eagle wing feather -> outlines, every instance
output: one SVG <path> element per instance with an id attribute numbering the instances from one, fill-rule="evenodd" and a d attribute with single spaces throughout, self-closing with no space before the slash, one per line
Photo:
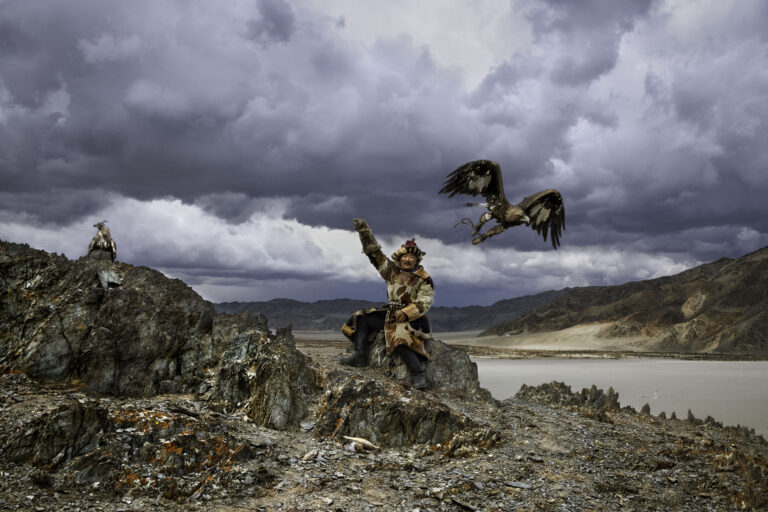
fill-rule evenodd
<path id="1" fill-rule="evenodd" d="M 537 232 L 546 241 L 549 235 L 554 249 L 558 248 L 560 244 L 560 238 L 565 227 L 565 210 L 561 194 L 555 189 L 547 189 L 526 197 L 518 205 L 526 214 L 530 220 L 529 226 Z"/>
<path id="2" fill-rule="evenodd" d="M 439 193 L 448 193 L 450 198 L 457 194 L 480 195 L 491 201 L 504 199 L 503 181 L 500 167 L 497 162 L 489 160 L 477 160 L 465 164 L 450 173 Z"/>

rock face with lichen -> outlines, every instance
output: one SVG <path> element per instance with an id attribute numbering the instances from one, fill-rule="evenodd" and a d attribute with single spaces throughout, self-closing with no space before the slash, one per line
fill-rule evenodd
<path id="1" fill-rule="evenodd" d="M 327 388 L 319 408 L 316 432 L 318 436 L 330 437 L 347 436 L 365 438 L 378 445 L 389 447 L 405 446 L 417 444 L 440 445 L 448 444 L 457 433 L 469 431 L 475 432 L 483 430 L 479 424 L 467 416 L 454 410 L 425 393 L 405 393 L 402 384 L 388 380 L 383 381 L 367 378 L 352 377 L 338 380 Z M 489 446 L 498 439 L 498 433 L 485 429 L 482 440 Z"/>
<path id="2" fill-rule="evenodd" d="M 180 280 L 169 279 L 153 269 L 116 263 L 112 269 L 124 281 L 120 287 L 105 290 L 99 279 L 102 263 L 86 257 L 75 261 L 15 244 L 3 244 L 0 248 L 0 286 L 4 291 L 0 312 L 0 364 L 6 368 L 20 370 L 33 377 L 55 381 L 79 381 L 95 392 L 116 395 L 150 395 L 169 392 L 187 392 L 195 390 L 202 380 L 202 365 L 214 362 L 201 359 L 210 341 L 215 309 Z"/>
<path id="3" fill-rule="evenodd" d="M 115 396 L 150 396 L 169 393 L 205 393 L 213 399 L 233 404 L 231 410 L 246 402 L 250 404 L 248 414 L 257 423 L 280 428 L 296 425 L 306 412 L 309 395 L 316 393 L 314 376 L 301 353 L 294 347 L 290 331 L 270 332 L 265 318 L 251 315 L 217 315 L 213 306 L 180 280 L 168 278 L 155 270 L 116 262 L 107 270 L 120 276 L 121 286 L 104 288 L 100 279 L 105 263 L 86 256 L 76 261 L 17 244 L 1 243 L 0 248 L 0 284 L 4 291 L 0 305 L 0 367 L 5 371 L 18 371 L 37 379 L 80 386 L 94 393 Z"/>
<path id="4" fill-rule="evenodd" d="M 260 425 L 271 428 L 283 429 L 296 424 L 307 415 L 309 402 L 318 391 L 315 374 L 307 364 L 305 356 L 295 348 L 290 331 L 280 330 L 272 336 L 264 323 L 264 328 L 237 330 L 237 335 L 231 338 L 218 366 L 213 387 L 207 396 L 211 399 L 233 404 L 238 408 L 242 408 L 250 419 Z"/>

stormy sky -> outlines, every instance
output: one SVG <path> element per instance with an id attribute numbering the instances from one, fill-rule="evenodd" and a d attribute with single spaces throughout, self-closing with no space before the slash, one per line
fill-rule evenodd
<path id="1" fill-rule="evenodd" d="M 384 285 L 360 249 L 351 218 L 366 217 L 388 255 L 412 236 L 427 253 L 423 263 L 436 282 L 436 306 L 488 305 L 498 300 L 563 287 L 618 284 L 672 274 L 724 256 L 735 257 L 768 245 L 768 3 L 762 0 L 523 0 L 421 1 L 295 0 L 131 0 L 0 0 L 0 238 L 77 258 L 85 254 L 97 221 L 107 220 L 118 246 L 119 261 L 150 266 L 184 280 L 209 301 L 348 298 L 384 300 Z M 468 225 L 452 226 L 464 216 L 476 220 L 483 211 L 462 206 L 470 198 L 437 194 L 448 172 L 476 158 L 499 161 L 507 196 L 514 202 L 545 188 L 558 188 L 564 197 L 567 220 L 561 248 L 555 251 L 529 228 L 520 226 L 473 247 Z"/>

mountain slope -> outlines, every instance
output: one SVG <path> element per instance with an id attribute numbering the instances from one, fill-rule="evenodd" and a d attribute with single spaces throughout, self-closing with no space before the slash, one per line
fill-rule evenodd
<path id="1" fill-rule="evenodd" d="M 500 323 L 484 331 L 480 336 L 556 331 L 585 324 L 605 324 L 598 335 L 603 337 L 645 339 L 647 349 L 686 352 L 729 352 L 763 354 L 768 353 L 768 246 L 737 259 L 724 258 L 688 270 L 676 275 L 615 286 L 576 288 L 547 305 L 510 321 Z"/>

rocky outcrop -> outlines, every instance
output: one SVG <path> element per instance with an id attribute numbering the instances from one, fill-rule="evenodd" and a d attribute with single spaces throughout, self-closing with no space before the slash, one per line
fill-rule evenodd
<path id="1" fill-rule="evenodd" d="M 29 463 L 39 467 L 55 468 L 70 461 L 75 458 L 95 450 L 109 426 L 108 411 L 96 403 L 90 401 L 70 399 L 64 404 L 52 411 L 43 414 L 29 423 L 25 429 L 14 432 L 6 441 L 2 449 L 4 457 L 14 462 Z"/>
<path id="2" fill-rule="evenodd" d="M 430 355 L 428 360 L 422 361 L 425 369 L 428 385 L 431 389 L 438 389 L 445 393 L 450 393 L 467 400 L 480 400 L 488 402 L 494 401 L 490 393 L 479 385 L 477 366 L 464 351 L 446 344 L 437 339 L 430 339 L 425 341 L 425 346 Z M 368 362 L 371 367 L 381 369 L 391 378 L 404 381 L 410 381 L 411 377 L 408 369 L 401 357 L 396 352 L 391 355 L 387 355 L 383 332 L 378 332 L 373 339 L 368 358 Z"/>
<path id="3" fill-rule="evenodd" d="M 198 498 L 212 486 L 232 486 L 233 477 L 248 478 L 248 494 L 255 494 L 275 476 L 256 460 L 271 448 L 264 440 L 237 438 L 227 431 L 231 428 L 224 419 L 201 411 L 201 404 L 178 399 L 167 399 L 156 402 L 110 402 L 106 400 L 93 400 L 79 393 L 64 399 L 52 411 L 34 412 L 25 419 L 23 427 L 12 432 L 0 447 L 0 461 L 9 461 L 35 468 L 31 474 L 39 486 L 59 488 L 72 485 L 103 492 L 123 494 L 149 487 L 158 495 L 170 499 Z M 242 470 L 234 474 L 228 469 L 237 464 Z M 14 385 L 23 386 L 18 376 Z"/>
<path id="4" fill-rule="evenodd" d="M 468 417 L 451 409 L 434 398 L 419 391 L 406 392 L 401 384 L 390 381 L 380 382 L 372 379 L 352 378 L 340 380 L 328 387 L 318 410 L 318 419 L 315 428 L 319 436 L 340 438 L 344 436 L 361 437 L 381 446 L 392 447 L 420 444 L 436 445 L 449 444 L 451 439 L 459 432 L 474 431 L 483 431 L 477 442 L 491 445 L 499 439 L 499 434 L 491 429 L 484 429 Z"/>
<path id="5" fill-rule="evenodd" d="M 477 367 L 464 352 L 434 340 L 427 344 L 432 356 L 427 365 L 427 376 L 433 392 L 401 410 L 404 389 L 392 382 L 410 377 L 399 356 L 386 357 L 381 336 L 371 353 L 371 371 L 382 371 L 387 382 L 374 382 L 373 386 L 391 390 L 377 399 L 390 405 L 370 414 L 365 397 L 347 389 L 347 384 L 323 374 L 296 348 L 290 327 L 270 332 L 266 317 L 246 312 L 238 315 L 216 314 L 210 304 L 179 280 L 170 279 L 151 269 L 87 257 L 74 261 L 21 245 L 1 243 L 0 264 L 4 289 L 0 318 L 5 329 L 0 344 L 0 364 L 4 371 L 21 372 L 34 378 L 77 387 L 91 393 L 120 397 L 145 397 L 173 393 L 192 394 L 256 425 L 279 430 L 297 429 L 304 417 L 320 417 L 320 424 L 342 422 L 315 430 L 328 438 L 353 433 L 366 437 L 380 437 L 387 446 L 446 442 L 452 435 L 478 426 L 440 401 L 447 397 L 493 402 L 488 392 L 479 386 Z M 103 285 L 103 272 L 115 273 L 115 286 Z M 327 416 L 333 408 L 343 407 L 346 420 Z M 44 431 L 34 427 L 31 437 L 40 437 Z M 355 418 L 359 418 L 369 426 L 363 429 Z M 379 431 L 386 424 L 396 430 Z"/>
<path id="6" fill-rule="evenodd" d="M 190 288 L 179 280 L 169 279 L 153 269 L 116 263 L 112 270 L 122 278 L 123 286 L 105 290 L 99 280 L 102 264 L 87 257 L 75 261 L 15 244 L 1 244 L 0 249 L 1 286 L 4 293 L 0 305 L 0 365 L 5 368 L 22 370 L 32 377 L 60 381 L 76 381 L 99 393 L 122 395 L 148 395 L 167 392 L 187 392 L 195 390 L 202 380 L 200 355 L 210 339 L 215 310 L 211 304 L 203 300 Z"/>
<path id="7" fill-rule="evenodd" d="M 257 426 L 238 410 L 223 412 L 230 404 L 190 395 L 172 395 L 142 398 L 91 397 L 83 393 L 34 381 L 21 374 L 0 374 L 0 506 L 5 510 L 163 510 L 182 512 L 193 510 L 415 510 L 635 510 L 639 511 L 762 510 L 768 505 L 768 443 L 747 429 L 725 428 L 709 421 L 669 419 L 606 406 L 603 419 L 588 415 L 608 393 L 591 389 L 575 392 L 557 382 L 529 389 L 523 395 L 494 405 L 462 400 L 461 411 L 425 416 L 424 425 L 406 420 L 417 428 L 407 432 L 397 420 L 380 428 L 404 437 L 420 431 L 426 443 L 388 446 L 385 436 L 379 439 L 381 449 L 360 453 L 335 434 L 334 417 L 339 424 L 338 432 L 364 432 L 350 428 L 376 418 L 379 405 L 401 419 L 443 409 L 427 402 L 441 398 L 432 391 L 420 393 L 388 380 L 379 369 L 340 369 L 333 358 L 313 362 L 326 385 L 329 416 L 299 430 L 275 430 Z M 469 427 L 450 434 L 438 425 L 444 420 Z M 367 408 L 344 408 L 364 396 Z"/>
<path id="8" fill-rule="evenodd" d="M 216 315 L 213 306 L 180 280 L 170 279 L 151 269 L 85 257 L 75 261 L 17 244 L 0 243 L 0 282 L 3 292 L 0 308 L 0 368 L 4 371 L 22 372 L 34 378 L 77 386 L 94 393 L 116 396 L 150 396 L 169 393 L 206 393 L 208 398 L 228 403 L 230 411 L 248 404 L 246 413 L 257 423 L 276 428 L 295 427 L 306 413 L 309 396 L 317 393 L 313 375 L 301 353 L 295 348 L 290 331 L 269 332 L 266 318 L 248 314 L 236 315 Z M 99 277 L 106 270 L 119 274 L 121 285 L 104 288 Z"/>
<path id="9" fill-rule="evenodd" d="M 227 402 L 244 411 L 253 422 L 266 427 L 281 429 L 298 424 L 307 413 L 312 396 L 319 392 L 314 372 L 307 365 L 305 356 L 295 348 L 290 330 L 279 330 L 275 336 L 261 329 L 250 329 L 238 332 L 222 355 L 213 388 L 207 396 L 211 399 Z"/>

